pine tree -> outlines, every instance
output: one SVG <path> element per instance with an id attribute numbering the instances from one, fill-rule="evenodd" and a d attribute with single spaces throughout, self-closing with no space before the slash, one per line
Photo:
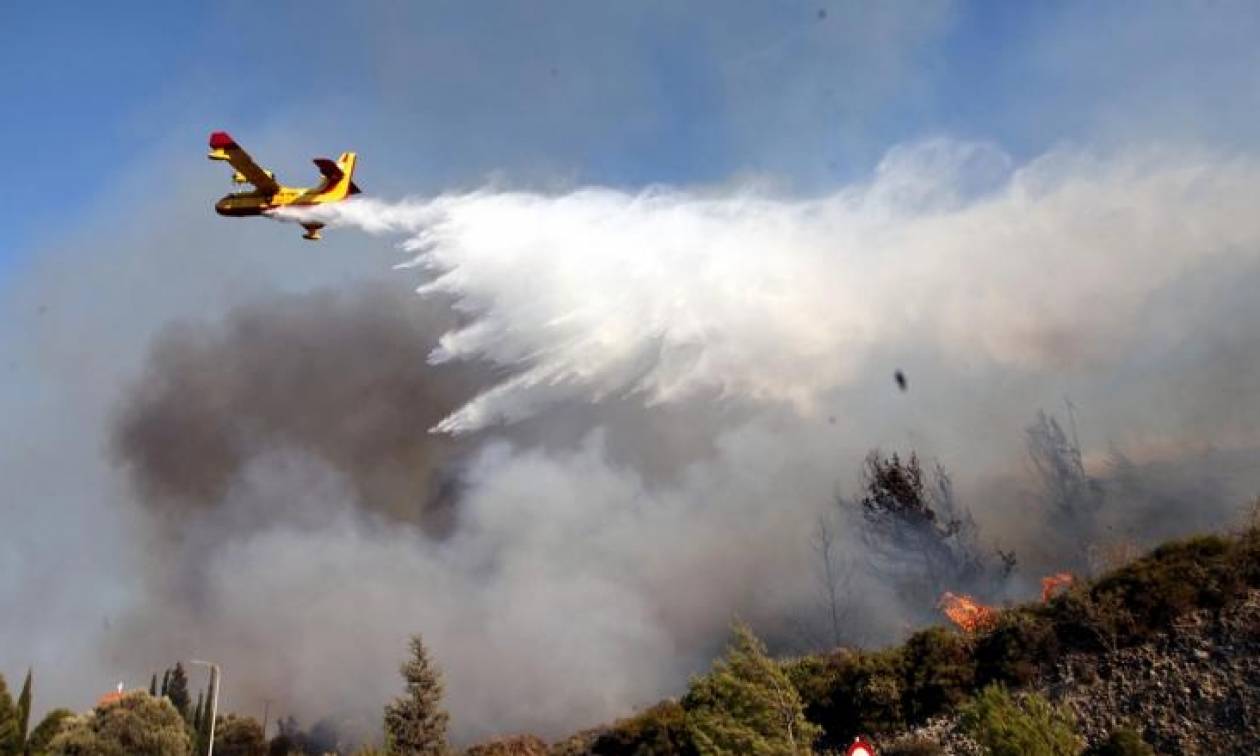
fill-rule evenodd
<path id="1" fill-rule="evenodd" d="M 169 697 L 169 692 L 170 668 L 164 670 L 164 672 L 160 690 L 160 697 Z"/>
<path id="2" fill-rule="evenodd" d="M 766 654 L 765 647 L 746 625 L 737 623 L 734 628 L 734 640 L 723 659 L 717 661 L 709 674 L 693 680 L 683 705 L 687 712 L 687 727 L 700 754 L 707 756 L 746 754 L 764 754 L 768 756 L 793 756 L 812 753 L 812 744 L 820 733 L 819 728 L 805 718 L 799 694 L 777 663 Z"/>
<path id="3" fill-rule="evenodd" d="M 156 673 L 151 676 L 151 680 L 149 688 L 149 695 L 155 698 L 158 697 L 158 693 Z"/>
<path id="4" fill-rule="evenodd" d="M 190 713 L 189 709 L 191 700 L 188 688 L 188 680 L 181 663 L 177 662 L 170 674 L 169 681 L 165 694 L 181 715 L 187 720 Z"/>
<path id="5" fill-rule="evenodd" d="M 215 713 L 212 706 L 213 686 L 213 679 L 208 686 L 204 696 L 204 705 L 201 711 L 201 715 L 197 721 L 197 738 L 200 748 L 199 752 L 207 750 L 210 743 L 211 729 L 211 723 Z"/>
<path id="6" fill-rule="evenodd" d="M 32 699 L 32 684 L 33 670 L 29 668 L 26 676 L 17 702 L 16 721 L 16 746 L 15 753 L 20 753 L 26 750 L 30 712 Z"/>
<path id="7" fill-rule="evenodd" d="M 384 720 L 388 753 L 410 756 L 434 756 L 448 753 L 446 733 L 449 717 L 440 704 L 443 688 L 440 673 L 430 661 L 420 635 L 410 638 L 411 658 L 399 668 L 405 682 L 405 694 L 386 706 Z"/>
<path id="8" fill-rule="evenodd" d="M 196 734 L 199 730 L 202 715 L 203 699 L 203 693 L 199 692 L 195 707 L 190 718 L 186 719 Z"/>
<path id="9" fill-rule="evenodd" d="M 0 674 L 0 754 L 9 754 L 17 752 L 18 713 L 8 689 L 4 677 Z"/>

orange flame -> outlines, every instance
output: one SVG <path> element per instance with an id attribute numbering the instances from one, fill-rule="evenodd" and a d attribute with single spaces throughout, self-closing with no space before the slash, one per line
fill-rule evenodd
<path id="1" fill-rule="evenodd" d="M 1049 602 L 1054 596 L 1065 591 L 1074 582 L 1075 578 L 1071 573 L 1062 572 L 1046 576 L 1041 579 L 1042 589 L 1042 599 L 1043 603 Z"/>
<path id="2" fill-rule="evenodd" d="M 984 605 L 966 594 L 956 594 L 946 591 L 938 603 L 938 608 L 954 623 L 960 628 L 967 632 L 980 632 L 993 627 L 997 619 L 997 611 L 991 607 Z"/>

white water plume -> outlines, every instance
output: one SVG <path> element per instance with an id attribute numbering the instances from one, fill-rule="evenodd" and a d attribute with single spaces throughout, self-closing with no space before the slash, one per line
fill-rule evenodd
<path id="1" fill-rule="evenodd" d="M 391 203 L 369 199 L 284 214 L 407 237 L 402 246 L 431 277 L 419 292 L 451 294 L 471 320 L 445 334 L 430 361 L 478 359 L 506 368 L 509 376 L 440 422 L 436 430 L 459 433 L 526 418 L 556 400 L 638 395 L 647 403 L 668 403 L 707 392 L 756 403 L 785 403 L 808 415 L 822 393 L 845 385 L 869 360 L 876 347 L 926 341 L 959 362 L 1037 371 L 1105 362 L 1123 348 L 1148 297 L 1188 268 L 1218 255 L 1256 256 L 1260 217 L 1253 209 L 1260 174 L 1254 162 L 1155 150 L 1103 158 L 1062 150 L 1011 170 L 1009 157 L 991 147 L 938 140 L 892 150 L 870 181 L 813 199 L 777 198 L 753 191 L 691 192 L 660 188 L 634 193 L 595 188 L 558 195 L 486 191 Z"/>

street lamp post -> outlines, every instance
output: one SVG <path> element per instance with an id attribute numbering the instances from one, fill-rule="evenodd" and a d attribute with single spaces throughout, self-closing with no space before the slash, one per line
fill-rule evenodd
<path id="1" fill-rule="evenodd" d="M 213 756 L 214 736 L 217 711 L 217 701 L 219 689 L 220 669 L 218 665 L 211 662 L 196 660 L 190 660 L 191 664 L 203 665 L 210 669 L 211 698 L 210 703 L 210 726 L 208 736 L 208 744 L 205 756 Z"/>

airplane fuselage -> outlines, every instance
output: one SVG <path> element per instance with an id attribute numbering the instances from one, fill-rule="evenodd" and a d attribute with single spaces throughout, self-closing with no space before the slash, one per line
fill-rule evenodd
<path id="1" fill-rule="evenodd" d="M 231 217 L 245 217 L 262 215 L 269 211 L 288 206 L 311 206 L 343 199 L 334 193 L 301 188 L 282 187 L 275 194 L 267 194 L 255 191 L 232 193 L 226 195 L 216 202 L 215 209 L 219 215 Z"/>

